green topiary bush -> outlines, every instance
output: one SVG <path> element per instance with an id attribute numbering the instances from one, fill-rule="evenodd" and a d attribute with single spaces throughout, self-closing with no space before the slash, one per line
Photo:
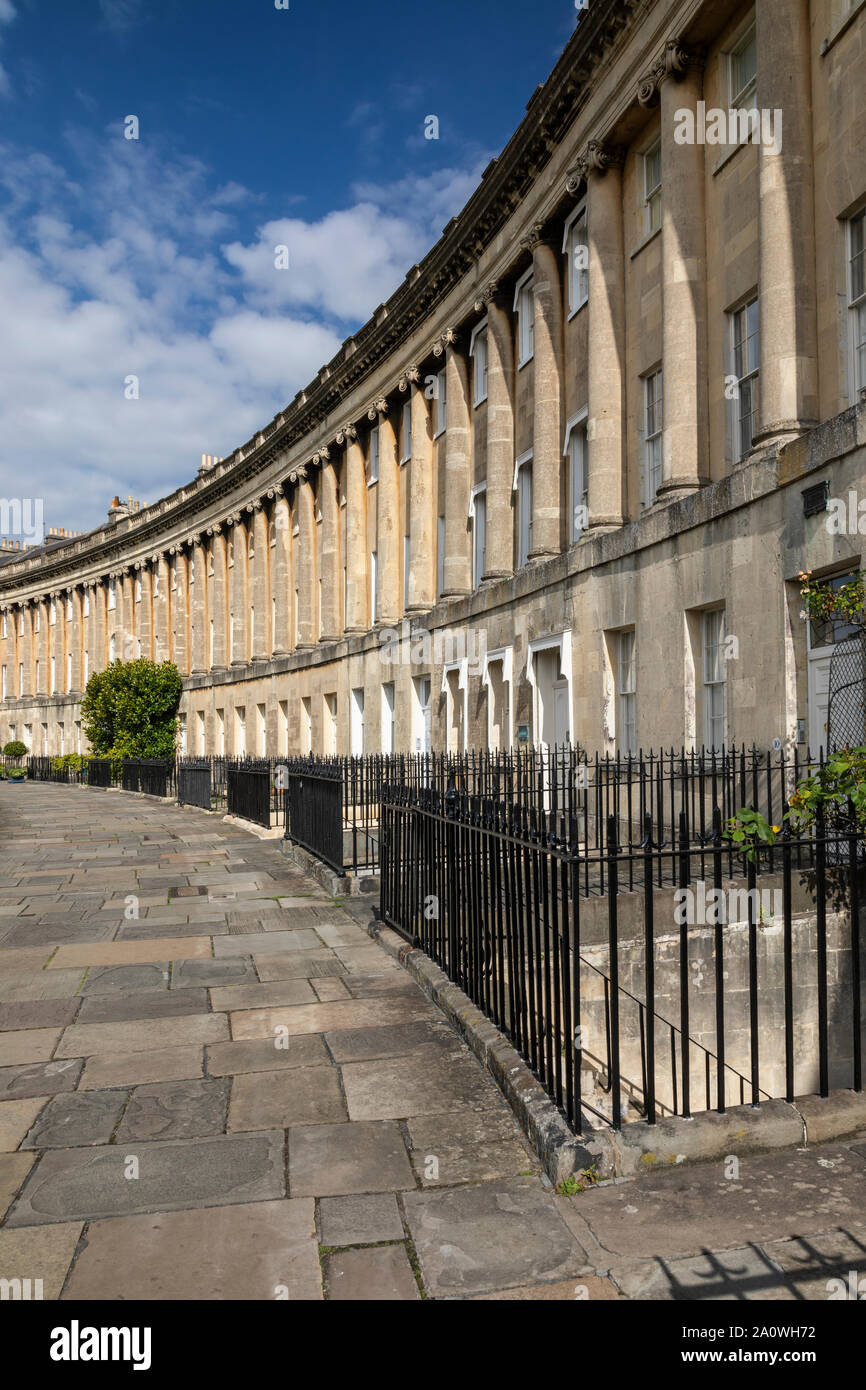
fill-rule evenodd
<path id="1" fill-rule="evenodd" d="M 94 673 L 89 679 L 82 704 L 82 726 L 95 754 L 115 758 L 170 758 L 174 756 L 177 734 L 177 713 L 182 693 L 182 678 L 176 666 L 169 661 L 158 663 L 143 658 L 127 663 L 115 661 L 103 671 Z"/>
<path id="2" fill-rule="evenodd" d="M 22 757 L 27 756 L 28 750 L 25 744 L 19 740 L 13 740 L 6 743 L 2 751 L 4 755 L 8 757 Z"/>

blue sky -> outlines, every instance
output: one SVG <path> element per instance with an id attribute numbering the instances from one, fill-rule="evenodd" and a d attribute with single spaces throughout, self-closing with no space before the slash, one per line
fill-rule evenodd
<path id="1" fill-rule="evenodd" d="M 546 78 L 575 24 L 575 0 L 440 0 L 434 5 L 383 0 L 291 0 L 288 11 L 259 0 L 0 0 L 0 495 L 43 497 L 45 524 L 87 529 L 102 521 L 114 492 L 151 502 L 195 475 L 202 453 L 226 455 L 285 404 L 426 252 L 472 191 L 484 166 L 510 138 L 536 85 Z M 289 247 L 289 270 L 275 268 L 275 246 Z M 424 120 L 438 116 L 439 140 L 424 139 Z M 139 139 L 124 139 L 124 118 L 138 117 Z M 138 378 L 138 399 L 128 399 L 124 381 Z"/>

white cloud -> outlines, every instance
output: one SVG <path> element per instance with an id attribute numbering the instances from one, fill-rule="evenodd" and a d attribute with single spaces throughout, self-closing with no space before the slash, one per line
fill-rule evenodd
<path id="1" fill-rule="evenodd" d="M 0 28 L 13 22 L 16 16 L 16 10 L 10 0 L 0 0 Z M 11 95 L 11 84 L 8 76 L 2 64 L 0 64 L 0 96 L 7 97 Z"/>
<path id="2" fill-rule="evenodd" d="M 0 148 L 0 185 L 8 196 L 0 220 L 0 301 L 4 306 L 4 329 L 0 337 L 0 496 L 17 496 L 23 484 L 45 500 L 45 524 L 85 529 L 101 523 L 114 492 L 152 502 L 195 476 L 202 452 L 226 456 L 290 401 L 429 248 L 431 217 L 441 225 L 455 209 L 472 174 L 455 171 L 387 187 L 370 185 L 353 205 L 312 221 L 290 218 L 267 222 L 245 240 L 227 237 L 258 197 L 235 182 L 219 185 L 200 161 L 162 156 L 153 147 L 124 141 L 113 127 L 103 142 L 67 131 L 70 160 Z M 291 269 L 275 270 L 273 246 L 284 242 L 291 248 Z M 130 374 L 139 378 L 139 400 L 126 400 L 123 383 Z"/>

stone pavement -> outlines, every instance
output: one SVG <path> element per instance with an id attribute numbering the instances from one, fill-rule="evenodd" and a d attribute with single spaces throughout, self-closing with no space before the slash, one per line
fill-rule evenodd
<path id="1" fill-rule="evenodd" d="M 277 846 L 214 817 L 118 792 L 35 784 L 0 786 L 0 1279 L 42 1279 L 45 1299 L 546 1299 L 826 1297 L 827 1279 L 866 1269 L 866 1140 L 745 1160 L 737 1182 L 712 1165 L 605 1185 L 568 1198 L 554 1194 L 494 1083 L 411 979 L 325 892 L 286 860 Z"/>

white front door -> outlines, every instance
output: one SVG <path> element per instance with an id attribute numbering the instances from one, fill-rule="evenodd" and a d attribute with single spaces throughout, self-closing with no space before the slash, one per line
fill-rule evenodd
<path id="1" fill-rule="evenodd" d="M 826 754 L 827 742 L 827 722 L 829 698 L 830 665 L 834 648 L 830 646 L 810 649 L 808 656 L 808 684 L 809 752 L 816 757 L 823 750 Z"/>

